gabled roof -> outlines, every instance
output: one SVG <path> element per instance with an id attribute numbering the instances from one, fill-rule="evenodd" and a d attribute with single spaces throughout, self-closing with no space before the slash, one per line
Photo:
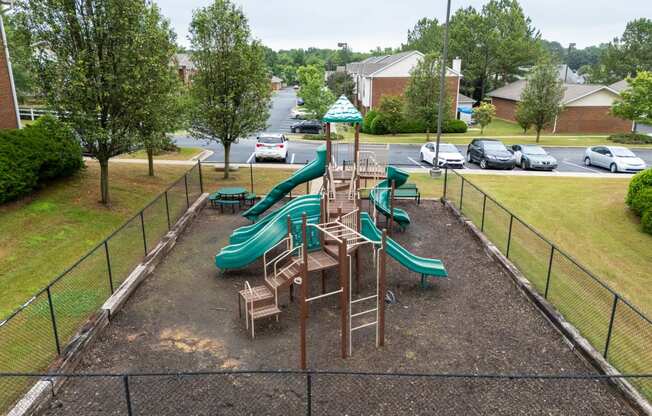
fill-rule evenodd
<path id="1" fill-rule="evenodd" d="M 629 85 L 626 79 L 625 79 L 618 81 L 608 86 L 613 90 L 619 93 L 629 87 Z"/>
<path id="2" fill-rule="evenodd" d="M 323 122 L 338 123 L 361 123 L 363 119 L 361 114 L 348 99 L 345 95 L 341 95 L 338 99 L 328 110 L 324 117 L 322 119 Z"/>
<path id="3" fill-rule="evenodd" d="M 458 93 L 458 98 L 457 100 L 458 104 L 461 103 L 475 103 L 475 100 L 472 98 Z"/>
<path id="4" fill-rule="evenodd" d="M 282 79 L 276 76 L 272 76 L 271 78 L 271 82 L 274 83 L 282 83 L 283 81 Z"/>
<path id="5" fill-rule="evenodd" d="M 407 51 L 391 55 L 374 56 L 367 58 L 363 61 L 347 64 L 347 70 L 350 72 L 354 72 L 363 76 L 367 76 L 386 68 L 403 59 L 414 54 L 418 54 L 422 56 L 421 52 L 415 51 Z"/>
<path id="6" fill-rule="evenodd" d="M 196 69 L 194 62 L 192 60 L 191 54 L 187 53 L 177 53 L 175 56 L 177 63 L 178 67 L 181 68 L 185 67 L 185 68 L 189 70 L 193 70 Z"/>
<path id="7" fill-rule="evenodd" d="M 607 90 L 617 95 L 619 92 L 607 86 L 598 84 L 565 84 L 564 94 L 562 100 L 562 104 L 566 104 L 601 90 Z M 521 94 L 527 83 L 527 80 L 518 80 L 488 93 L 487 95 L 491 97 L 500 98 L 513 101 L 520 101 Z"/>

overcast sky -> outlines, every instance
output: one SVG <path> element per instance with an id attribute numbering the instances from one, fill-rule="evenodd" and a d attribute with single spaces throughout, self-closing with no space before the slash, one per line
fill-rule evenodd
<path id="1" fill-rule="evenodd" d="M 372 0 L 234 0 L 244 9 L 255 37 L 274 50 L 315 46 L 325 48 L 336 48 L 338 42 L 347 42 L 353 50 L 365 52 L 376 47 L 396 47 L 406 41 L 407 31 L 422 17 L 436 17 L 442 22 L 445 17 L 446 0 Z M 557 41 L 564 45 L 574 41 L 579 48 L 608 41 L 622 33 L 627 22 L 638 17 L 652 18 L 652 0 L 520 0 L 523 9 L 546 39 Z M 188 45 L 187 28 L 192 16 L 192 10 L 210 4 L 210 0 L 157 0 L 163 12 L 172 22 L 177 32 L 179 44 Z M 487 1 L 483 0 L 452 0 L 452 13 L 458 8 L 472 6 L 479 8 Z"/>

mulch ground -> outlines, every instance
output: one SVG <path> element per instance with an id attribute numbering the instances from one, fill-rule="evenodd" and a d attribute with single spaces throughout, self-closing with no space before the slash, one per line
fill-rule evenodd
<path id="1" fill-rule="evenodd" d="M 429 289 L 421 289 L 418 277 L 390 259 L 387 266 L 388 286 L 399 302 L 387 306 L 385 347 L 376 348 L 373 327 L 354 333 L 352 357 L 340 359 L 338 297 L 325 298 L 311 304 L 308 325 L 308 365 L 311 369 L 374 372 L 513 374 L 588 374 L 593 372 L 516 287 L 504 270 L 485 253 L 478 241 L 439 203 L 427 200 L 419 207 L 410 202 L 398 203 L 411 215 L 412 223 L 405 232 L 396 234 L 394 238 L 415 254 L 443 259 L 451 277 L 434 281 Z M 255 340 L 250 339 L 243 320 L 238 318 L 237 292 L 247 279 L 253 285 L 262 283 L 262 262 L 258 260 L 245 269 L 223 274 L 214 267 L 214 254 L 227 243 L 231 230 L 248 222 L 239 216 L 223 214 L 207 208 L 193 223 L 158 269 L 138 290 L 82 359 L 79 372 L 104 373 L 297 369 L 299 364 L 299 337 L 298 304 L 290 302 L 285 293 L 279 321 L 257 321 Z M 531 380 L 313 375 L 311 381 L 311 414 L 420 414 L 617 415 L 634 414 L 615 389 L 602 380 Z M 193 376 L 162 376 L 134 377 L 129 380 L 133 414 L 305 414 L 307 403 L 306 376 L 297 374 L 200 374 Z M 47 414 L 55 415 L 75 413 L 89 415 L 126 414 L 122 379 L 73 379 L 54 399 Z M 371 250 L 361 252 L 362 287 L 360 297 L 370 294 L 376 285 Z M 320 278 L 316 274 L 311 282 L 311 294 L 320 294 Z M 327 290 L 337 289 L 337 275 L 328 273 Z"/>

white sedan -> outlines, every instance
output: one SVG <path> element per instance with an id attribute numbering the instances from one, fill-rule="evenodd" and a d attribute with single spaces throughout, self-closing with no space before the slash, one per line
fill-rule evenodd
<path id="1" fill-rule="evenodd" d="M 596 146 L 588 148 L 585 152 L 585 156 L 584 161 L 586 166 L 598 166 L 608 169 L 613 173 L 621 172 L 634 173 L 646 169 L 646 163 L 642 159 L 638 157 L 628 148 L 616 146 Z"/>
<path id="2" fill-rule="evenodd" d="M 439 147 L 438 164 L 435 163 L 436 143 L 432 142 L 428 142 L 421 147 L 420 152 L 420 160 L 429 163 L 434 166 L 454 168 L 464 168 L 464 158 L 455 145 L 447 143 L 440 143 Z"/>

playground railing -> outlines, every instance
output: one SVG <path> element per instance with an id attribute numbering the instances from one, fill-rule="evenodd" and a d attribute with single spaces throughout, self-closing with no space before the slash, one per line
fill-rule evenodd
<path id="1" fill-rule="evenodd" d="M 454 170 L 446 169 L 444 176 L 444 186 L 443 199 L 453 205 L 468 219 L 473 222 L 528 279 L 540 294 L 546 299 L 616 368 L 623 373 L 652 373 L 652 320 L 625 298 L 573 257 L 468 179 Z M 648 399 L 652 398 L 652 379 L 635 380 L 636 386 Z"/>
<path id="2" fill-rule="evenodd" d="M 0 383 L 7 384 L 43 382 L 47 398 L 53 405 L 46 407 L 51 415 L 160 415 L 241 414 L 292 415 L 446 414 L 465 415 L 526 414 L 587 414 L 587 408 L 591 414 L 629 414 L 631 410 L 620 400 L 612 400 L 610 396 L 618 394 L 608 384 L 616 379 L 650 380 L 650 375 L 607 376 L 591 374 L 536 375 L 530 374 L 439 374 L 371 373 L 332 371 L 249 371 L 103 374 L 0 374 Z M 13 410 L 17 415 L 29 410 L 29 402 L 17 402 Z"/>
<path id="3" fill-rule="evenodd" d="M 63 353 L 81 327 L 123 283 L 134 268 L 148 256 L 158 243 L 202 193 L 201 167 L 199 162 L 130 219 L 64 271 L 5 319 L 0 321 L 0 371 L 19 372 L 34 372 L 43 371 L 59 356 Z M 29 386 L 18 383 L 6 384 L 9 379 L 3 378 L 0 382 L 0 412 Z"/>

